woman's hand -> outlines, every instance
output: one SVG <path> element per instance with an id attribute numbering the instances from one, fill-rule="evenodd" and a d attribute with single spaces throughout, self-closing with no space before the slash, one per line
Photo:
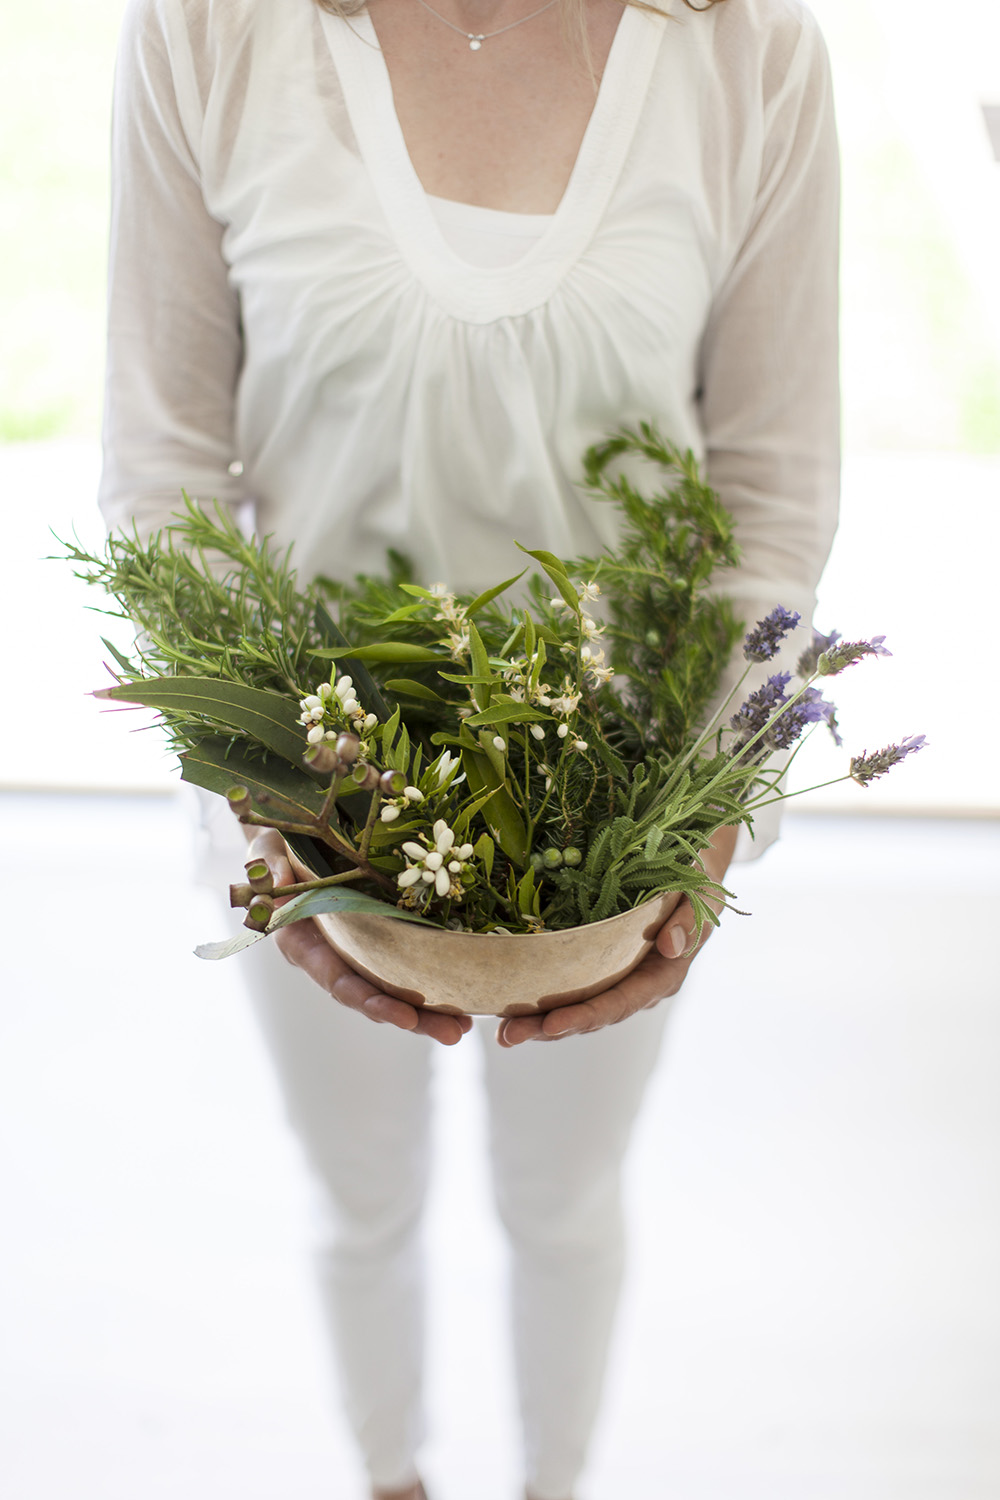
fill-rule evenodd
<path id="1" fill-rule="evenodd" d="M 627 976 L 611 988 L 583 1002 L 556 1008 L 542 1015 L 512 1018 L 500 1022 L 496 1039 L 501 1046 L 510 1047 L 529 1040 L 554 1040 L 560 1037 L 595 1031 L 626 1019 L 638 1011 L 651 1008 L 680 989 L 695 956 L 714 929 L 707 923 L 692 947 L 695 931 L 694 914 L 689 900 L 684 898 L 657 934 L 652 952 Z M 714 882 L 721 883 L 733 854 L 738 828 L 729 827 L 719 830 L 702 856 L 703 867 Z"/>
<path id="2" fill-rule="evenodd" d="M 336 1000 L 376 1022 L 394 1025 L 404 1030 L 427 1036 L 445 1045 L 454 1045 L 472 1028 L 471 1018 L 438 1013 L 418 1007 L 382 993 L 350 968 L 324 938 L 312 919 L 304 919 L 279 930 L 272 939 L 287 960 L 301 969 Z M 296 878 L 289 863 L 283 839 L 277 831 L 268 828 L 254 837 L 249 847 L 249 856 L 266 860 L 276 886 L 292 884 Z"/>

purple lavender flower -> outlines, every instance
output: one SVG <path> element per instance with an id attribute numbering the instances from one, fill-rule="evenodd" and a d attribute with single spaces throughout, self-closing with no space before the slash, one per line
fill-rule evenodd
<path id="1" fill-rule="evenodd" d="M 773 658 L 785 636 L 796 627 L 801 618 L 800 612 L 791 612 L 779 605 L 763 619 L 745 636 L 743 651 L 745 659 L 750 662 L 761 663 Z"/>
<path id="2" fill-rule="evenodd" d="M 764 685 L 751 694 L 730 720 L 730 726 L 738 737 L 731 749 L 735 754 L 761 731 L 775 712 L 787 701 L 784 690 L 791 678 L 791 672 L 780 672 L 769 677 Z"/>
<path id="3" fill-rule="evenodd" d="M 820 675 L 835 675 L 867 655 L 890 656 L 891 654 L 883 645 L 885 635 L 877 635 L 868 640 L 847 641 L 822 652 L 817 659 L 816 670 Z"/>
<path id="4" fill-rule="evenodd" d="M 796 665 L 796 674 L 803 679 L 808 679 L 815 673 L 820 656 L 831 649 L 835 643 L 841 639 L 841 632 L 834 630 L 827 636 L 813 629 L 811 645 L 806 648 L 800 656 Z"/>
<path id="5" fill-rule="evenodd" d="M 818 689 L 808 688 L 777 717 L 763 737 L 763 742 L 770 750 L 786 750 L 796 741 L 807 726 L 825 721 L 837 745 L 843 744 L 837 728 L 835 705 L 824 698 Z"/>
<path id="6" fill-rule="evenodd" d="M 872 780 L 886 773 L 909 754 L 923 748 L 926 742 L 924 735 L 906 737 L 900 744 L 892 744 L 877 752 L 852 758 L 850 765 L 850 777 L 864 787 Z"/>

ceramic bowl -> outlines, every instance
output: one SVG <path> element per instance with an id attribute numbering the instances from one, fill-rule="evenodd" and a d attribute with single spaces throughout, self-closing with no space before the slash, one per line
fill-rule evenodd
<path id="1" fill-rule="evenodd" d="M 429 1009 L 457 1014 L 511 1016 L 539 1013 L 596 995 L 627 975 L 651 951 L 655 935 L 682 898 L 673 891 L 604 921 L 567 929 L 528 934 L 469 933 L 433 928 L 367 913 L 327 913 L 314 918 L 329 943 L 354 970 L 388 994 Z M 311 873 L 292 855 L 297 878 L 308 879 Z"/>

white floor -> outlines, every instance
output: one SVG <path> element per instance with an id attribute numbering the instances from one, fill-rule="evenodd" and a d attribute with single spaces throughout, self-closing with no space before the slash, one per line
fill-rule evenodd
<path id="1" fill-rule="evenodd" d="M 606 1413 L 580 1500 L 997 1500 L 1000 1495 L 1000 992 L 995 961 L 1000 824 L 797 817 L 779 847 L 735 882 L 752 920 L 730 919 L 700 959 L 676 1015 L 635 1145 L 629 1181 L 634 1253 Z M 209 897 L 186 887 L 187 834 L 174 799 L 0 795 L 5 923 L 0 1038 L 0 1490 L 7 1500 L 353 1500 L 363 1494 L 332 1392 L 308 1278 L 309 1196 L 239 989 L 239 967 L 201 965 L 190 954 L 196 940 L 221 934 Z M 440 1167 L 428 1229 L 433 1263 L 432 1435 L 425 1461 L 435 1500 L 515 1500 L 518 1463 L 503 1332 L 502 1260 L 482 1184 L 474 1050 L 440 1052 Z"/>

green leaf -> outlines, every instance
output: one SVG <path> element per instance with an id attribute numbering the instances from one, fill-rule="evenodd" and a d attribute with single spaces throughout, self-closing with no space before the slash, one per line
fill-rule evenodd
<path id="1" fill-rule="evenodd" d="M 535 871 L 530 864 L 516 887 L 516 897 L 518 910 L 530 915 L 537 904 L 535 886 Z"/>
<path id="2" fill-rule="evenodd" d="M 475 728 L 514 721 L 523 722 L 550 721 L 552 716 L 544 711 L 526 703 L 504 697 L 493 703 L 491 707 L 466 718 L 463 723 L 471 728 Z"/>
<path id="3" fill-rule="evenodd" d="M 283 821 L 309 821 L 320 812 L 325 794 L 323 788 L 306 773 L 283 761 L 272 759 L 264 762 L 258 757 L 252 757 L 224 736 L 210 736 L 179 756 L 182 780 L 222 796 L 235 784 L 246 786 L 252 798 L 254 811 L 263 816 L 277 817 Z"/>
<path id="4" fill-rule="evenodd" d="M 103 644 L 112 655 L 120 667 L 130 676 L 134 673 L 135 668 L 131 662 L 106 638 L 102 636 L 101 639 Z"/>
<path id="5" fill-rule="evenodd" d="M 275 912 L 265 932 L 255 932 L 248 929 L 225 941 L 199 945 L 195 950 L 196 956 L 203 959 L 218 960 L 232 955 L 296 921 L 329 912 L 358 912 L 411 922 L 432 927 L 437 925 L 417 915 L 371 897 L 362 892 L 338 886 L 303 892 L 289 900 Z"/>
<path id="6" fill-rule="evenodd" d="M 507 580 L 488 589 L 476 597 L 465 608 L 466 617 L 470 616 L 509 588 L 520 579 L 527 570 L 526 568 Z"/>
<path id="7" fill-rule="evenodd" d="M 387 641 L 358 647 L 348 646 L 314 651 L 313 656 L 338 661 L 342 658 L 349 658 L 351 662 L 400 663 L 428 663 L 445 661 L 449 659 L 440 652 L 418 645 L 400 641 Z"/>
<path id="8" fill-rule="evenodd" d="M 438 703 L 447 702 L 444 698 L 427 685 L 417 680 L 404 678 L 388 679 L 384 686 L 395 694 L 403 694 L 423 700 Z"/>
<path id="9" fill-rule="evenodd" d="M 530 659 L 533 655 L 535 648 L 536 638 L 536 634 L 533 620 L 527 610 L 523 611 L 524 633 L 524 644 L 525 656 Z"/>
<path id="10" fill-rule="evenodd" d="M 298 764 L 307 746 L 305 728 L 297 723 L 298 706 L 291 698 L 218 678 L 178 675 L 169 677 L 151 678 L 96 691 L 94 698 L 136 703 L 167 711 L 179 717 L 194 716 L 196 721 L 208 719 L 214 725 L 237 731 L 293 764 Z"/>
<path id="11" fill-rule="evenodd" d="M 408 620 L 423 608 L 422 602 L 410 605 L 402 606 L 381 619 L 377 624 L 382 625 Z"/>
<path id="12" fill-rule="evenodd" d="M 493 678 L 490 667 L 488 655 L 479 632 L 474 622 L 469 620 L 468 625 L 473 671 L 477 676 L 485 679 L 486 684 L 482 692 L 479 696 L 482 700 L 482 709 L 486 711 L 490 707 Z"/>
<path id="13" fill-rule="evenodd" d="M 410 583 L 400 583 L 398 586 L 401 590 L 409 594 L 426 600 L 437 601 L 438 596 L 429 590 L 421 586 Z"/>
<path id="14" fill-rule="evenodd" d="M 542 549 L 533 550 L 526 548 L 518 542 L 514 543 L 519 549 L 539 562 L 547 574 L 555 584 L 564 599 L 574 611 L 578 611 L 580 606 L 579 594 L 571 583 L 564 563 L 552 553 Z"/>
<path id="15" fill-rule="evenodd" d="M 487 880 L 491 879 L 495 853 L 495 844 L 489 833 L 483 833 L 476 842 L 474 846 L 474 857 L 482 860 Z"/>
<path id="16" fill-rule="evenodd" d="M 528 836 L 524 822 L 503 778 L 499 777 L 488 758 L 478 749 L 463 745 L 462 762 L 470 789 L 476 797 L 489 789 L 493 794 L 482 814 L 497 842 L 511 861 L 522 868 L 527 858 Z"/>

